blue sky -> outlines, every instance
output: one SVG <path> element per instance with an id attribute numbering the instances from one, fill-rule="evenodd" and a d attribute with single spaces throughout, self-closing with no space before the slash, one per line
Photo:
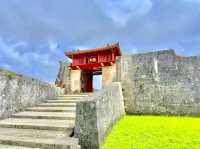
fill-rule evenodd
<path id="1" fill-rule="evenodd" d="M 129 54 L 171 48 L 175 49 L 179 55 L 200 55 L 200 0 L 0 0 L 0 68 L 8 69 L 19 73 L 50 82 L 54 82 L 58 69 L 58 60 L 67 60 L 64 56 L 64 51 L 68 51 L 80 48 L 84 49 L 102 46 L 108 43 L 119 41 L 124 54 Z"/>

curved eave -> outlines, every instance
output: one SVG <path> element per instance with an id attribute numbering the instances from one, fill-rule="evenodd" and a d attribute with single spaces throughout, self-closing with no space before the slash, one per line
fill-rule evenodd
<path id="1" fill-rule="evenodd" d="M 117 56 L 121 56 L 121 52 L 118 42 L 117 44 L 111 45 L 106 47 L 93 49 L 87 50 L 82 50 L 70 52 L 65 52 L 65 55 L 70 58 L 72 59 L 74 57 L 72 56 L 81 55 L 93 53 L 96 53 L 106 51 L 113 49 L 115 50 L 116 57 Z"/>

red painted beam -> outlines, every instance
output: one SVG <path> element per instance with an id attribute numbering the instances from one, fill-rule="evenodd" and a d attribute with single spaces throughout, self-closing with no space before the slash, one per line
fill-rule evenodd
<path id="1" fill-rule="evenodd" d="M 110 66 L 116 62 L 114 61 L 111 61 L 107 62 L 101 62 L 103 63 L 103 67 L 101 63 L 93 63 L 87 64 L 75 65 L 71 64 L 70 68 L 73 69 L 79 69 L 88 70 L 101 69 L 101 68 L 106 66 Z"/>

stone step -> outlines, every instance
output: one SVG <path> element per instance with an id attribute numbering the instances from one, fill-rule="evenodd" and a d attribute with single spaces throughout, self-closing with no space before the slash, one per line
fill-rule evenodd
<path id="1" fill-rule="evenodd" d="M 57 97 L 87 97 L 91 94 L 65 94 L 64 95 L 60 95 Z"/>
<path id="2" fill-rule="evenodd" d="M 26 111 L 24 112 L 20 112 L 12 115 L 12 117 L 17 118 L 25 118 L 40 119 L 57 119 L 70 120 L 74 120 L 75 118 L 75 112 L 70 112 L 72 113 L 68 112 L 38 112 L 30 111 Z"/>
<path id="3" fill-rule="evenodd" d="M 76 105 L 76 103 L 41 103 L 43 104 L 39 104 L 38 106 L 43 107 L 75 107 Z"/>
<path id="4" fill-rule="evenodd" d="M 73 129 L 74 125 L 74 120 L 64 120 L 46 119 L 39 119 L 17 118 L 10 118 L 0 121 L 0 127 L 9 128 L 15 128 L 30 129 L 47 130 L 69 130 Z"/>
<path id="5" fill-rule="evenodd" d="M 30 111 L 45 112 L 75 112 L 76 108 L 77 107 L 38 107 L 40 106 L 36 107 L 27 108 L 26 111 Z"/>
<path id="6" fill-rule="evenodd" d="M 27 108 L 26 111 L 17 113 L 11 115 L 11 118 L 5 119 L 0 121 L 0 149 L 59 149 L 64 149 L 74 147 L 72 148 L 80 149 L 80 146 L 78 144 L 78 139 L 70 138 L 70 137 L 73 132 L 74 127 L 75 123 L 76 103 L 85 99 L 83 98 L 88 98 L 88 95 L 62 95 L 51 99 L 46 101 L 46 102 L 34 107 Z"/>
<path id="7" fill-rule="evenodd" d="M 72 138 L 58 138 L 52 139 L 46 138 L 42 139 L 34 138 L 29 138 L 23 137 L 17 138 L 12 136 L 8 136 L 6 137 L 0 136 L 0 143 L 3 144 L 12 144 L 20 146 L 24 146 L 28 147 L 46 149 L 70 149 L 74 146 L 76 145 L 78 148 L 78 139 Z"/>
<path id="8" fill-rule="evenodd" d="M 10 128 L 4 128 L 0 127 L 0 136 L 9 136 L 22 137 L 22 136 L 37 138 L 51 138 L 66 137 L 70 136 L 72 132 L 72 130 L 63 131 L 47 130 L 40 130 L 30 129 L 26 129 Z"/>
<path id="9" fill-rule="evenodd" d="M 60 96 L 52 98 L 50 99 L 53 100 L 83 100 L 89 98 L 87 97 L 58 97 Z"/>
<path id="10" fill-rule="evenodd" d="M 0 149 L 42 149 L 40 148 L 34 148 L 28 147 L 18 146 L 6 145 L 0 144 Z"/>
<path id="11" fill-rule="evenodd" d="M 52 149 L 68 148 L 70 146 L 74 144 L 78 145 L 78 140 L 76 139 L 67 137 L 66 133 L 70 134 L 68 132 L 61 131 L 39 130 L 25 129 L 5 128 L 0 128 L 0 144 L 7 145 L 22 146 L 31 148 Z"/>
<path id="12" fill-rule="evenodd" d="M 50 99 L 45 102 L 47 103 L 76 103 L 82 101 L 84 100 L 76 100 L 68 99 L 70 100 L 57 99 L 58 100 L 54 99 Z"/>

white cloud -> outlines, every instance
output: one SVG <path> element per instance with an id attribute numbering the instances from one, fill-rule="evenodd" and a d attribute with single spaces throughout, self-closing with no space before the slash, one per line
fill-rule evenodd
<path id="1" fill-rule="evenodd" d="M 110 18 L 116 23 L 122 26 L 126 25 L 126 24 L 129 20 L 130 19 L 135 15 L 144 15 L 148 13 L 151 9 L 152 8 L 152 4 L 151 0 L 114 0 L 116 1 L 110 0 L 96 0 L 96 2 L 109 18 Z"/>
<path id="2" fill-rule="evenodd" d="M 58 48 L 58 43 L 52 40 L 50 40 L 49 43 L 49 47 L 52 52 L 56 52 Z"/>
<path id="3" fill-rule="evenodd" d="M 26 47 L 28 45 L 25 41 L 21 41 L 19 42 L 18 42 L 12 45 L 12 48 L 16 48 L 20 46 Z"/>
<path id="4" fill-rule="evenodd" d="M 0 38 L 0 59 L 1 61 L 0 66 L 1 68 L 13 71 L 39 79 L 44 80 L 51 82 L 53 82 L 55 79 L 57 72 L 58 66 L 58 59 L 57 55 L 53 51 L 49 50 L 51 48 L 49 47 L 45 47 L 48 49 L 47 51 L 35 50 L 28 45 L 28 44 L 24 42 L 20 42 L 10 43 L 6 41 L 1 37 Z M 25 52 L 21 52 L 17 50 L 21 47 L 22 46 L 26 46 L 25 48 Z"/>
<path id="5" fill-rule="evenodd" d="M 11 58 L 16 60 L 20 58 L 20 56 L 18 52 L 16 52 L 14 48 L 17 47 L 15 45 L 17 44 L 11 45 L 9 45 L 3 41 L 5 40 L 2 39 L 2 37 L 0 37 L 0 49 L 3 54 L 4 58 L 6 56 L 12 57 Z"/>
<path id="6" fill-rule="evenodd" d="M 50 58 L 52 57 L 50 57 L 52 53 L 46 53 L 46 52 L 41 54 L 33 51 L 35 50 L 29 51 L 26 53 L 20 54 L 20 52 L 15 49 L 19 46 L 25 46 L 29 45 L 25 42 L 17 42 L 13 44 L 10 44 L 6 43 L 0 36 L 0 50 L 3 55 L 3 57 L 6 57 L 14 61 L 23 66 L 27 67 L 31 67 L 33 63 L 33 62 L 38 63 L 45 66 L 55 66 L 56 64 L 56 62 L 55 61 Z M 54 51 L 55 45 L 50 45 L 50 49 Z M 8 64 L 7 64 L 3 66 L 6 67 L 8 67 Z"/>

